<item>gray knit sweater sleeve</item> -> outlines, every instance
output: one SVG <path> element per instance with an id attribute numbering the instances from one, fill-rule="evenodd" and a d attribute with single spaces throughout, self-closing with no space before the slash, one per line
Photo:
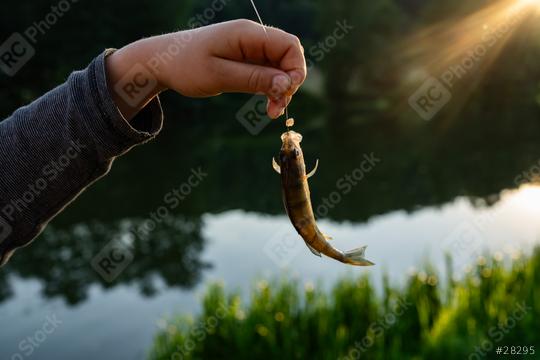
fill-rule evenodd
<path id="1" fill-rule="evenodd" d="M 4 264 L 16 248 L 26 245 L 40 233 L 49 221 L 72 201 L 88 186 L 108 172 L 114 159 L 134 146 L 150 140 L 160 131 L 162 124 L 162 111 L 157 97 L 150 103 L 129 123 L 122 117 L 112 99 L 107 86 L 104 59 L 111 52 L 109 50 L 99 56 L 84 70 L 72 73 L 66 82 L 26 106 L 18 109 L 8 118 L 0 122 L 0 264 Z"/>

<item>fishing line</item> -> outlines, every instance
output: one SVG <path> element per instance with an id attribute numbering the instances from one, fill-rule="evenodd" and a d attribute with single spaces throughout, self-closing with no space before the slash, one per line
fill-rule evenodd
<path id="1" fill-rule="evenodd" d="M 265 26 L 254 2 L 254 0 L 250 0 L 251 3 L 258 19 L 260 24 L 264 31 L 267 39 L 269 39 L 269 37 Z M 288 119 L 289 119 L 288 114 L 288 105 L 286 105 L 285 108 L 285 116 L 287 123 L 286 122 L 287 128 L 288 132 L 289 131 L 291 126 L 287 125 L 289 124 Z"/>
<path id="2" fill-rule="evenodd" d="M 261 18 L 256 6 L 254 2 L 254 0 L 250 0 L 255 12 L 258 19 L 264 31 L 267 38 L 268 40 L 268 34 Z"/>

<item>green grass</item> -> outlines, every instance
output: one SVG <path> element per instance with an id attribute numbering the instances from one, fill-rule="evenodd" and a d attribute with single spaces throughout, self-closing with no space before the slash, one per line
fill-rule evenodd
<path id="1" fill-rule="evenodd" d="M 476 359 L 505 358 L 495 355 L 495 346 L 511 345 L 535 346 L 536 354 L 513 358 L 540 359 L 540 247 L 529 256 L 513 260 L 511 266 L 504 266 L 499 253 L 491 258 L 481 258 L 472 270 L 459 280 L 440 281 L 434 271 L 428 270 L 409 276 L 404 287 L 393 287 L 383 278 L 383 290 L 379 296 L 368 277 L 344 278 L 337 282 L 331 291 L 326 292 L 319 286 L 301 285 L 294 281 L 277 280 L 270 283 L 260 282 L 253 287 L 250 300 L 243 304 L 238 293 L 226 293 L 221 285 L 215 284 L 210 286 L 203 300 L 203 311 L 196 318 L 184 317 L 172 320 L 167 327 L 156 336 L 150 355 L 150 359 L 342 359 Z"/>

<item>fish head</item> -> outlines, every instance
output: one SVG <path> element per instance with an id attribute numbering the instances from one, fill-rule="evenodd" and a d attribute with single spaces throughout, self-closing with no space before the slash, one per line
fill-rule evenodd
<path id="1" fill-rule="evenodd" d="M 291 130 L 286 132 L 281 135 L 282 145 L 280 153 L 280 160 L 282 164 L 288 161 L 294 161 L 303 160 L 303 153 L 300 144 L 302 140 L 302 135 L 294 131 Z"/>

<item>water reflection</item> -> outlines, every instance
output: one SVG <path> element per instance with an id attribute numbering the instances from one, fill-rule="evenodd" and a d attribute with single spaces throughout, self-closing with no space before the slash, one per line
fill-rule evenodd
<path id="1" fill-rule="evenodd" d="M 486 248 L 493 254 L 496 250 L 507 260 L 516 258 L 520 251 L 526 251 L 540 241 L 538 214 L 531 210 L 530 194 L 538 192 L 538 188 L 524 187 L 517 191 L 505 191 L 494 206 L 473 206 L 468 198 L 462 197 L 440 207 L 426 207 L 412 214 L 397 211 L 374 217 L 367 223 L 320 220 L 321 229 L 334 237 L 335 247 L 350 248 L 356 245 L 367 244 L 370 257 L 377 261 L 377 266 L 368 268 L 348 267 L 329 259 L 313 256 L 294 232 L 285 213 L 277 216 L 240 210 L 202 215 L 202 221 L 196 224 L 196 238 L 202 238 L 205 246 L 202 251 L 192 251 L 212 265 L 212 269 L 200 272 L 199 284 L 185 291 L 173 285 L 161 287 L 161 281 L 157 281 L 160 291 L 150 298 L 140 295 L 141 285 L 150 273 L 155 279 L 163 268 L 172 268 L 168 273 L 174 279 L 185 271 L 176 263 L 181 260 L 180 250 L 167 240 L 162 248 L 151 249 L 159 238 L 141 241 L 135 259 L 113 284 L 114 288 L 98 289 L 103 283 L 90 267 L 88 256 L 83 265 L 90 296 L 74 308 L 50 298 L 40 298 L 39 292 L 46 282 L 38 276 L 41 271 L 50 272 L 45 265 L 36 270 L 28 269 L 23 276 L 16 272 L 24 267 L 22 261 L 35 244 L 18 255 L 17 264 L 11 271 L 17 275 L 8 278 L 16 295 L 0 305 L 1 318 L 13 325 L 1 335 L 7 346 L 0 347 L 0 358 L 8 358 L 15 352 L 20 341 L 40 327 L 46 315 L 56 313 L 64 322 L 60 330 L 47 340 L 35 355 L 41 358 L 70 358 L 93 359 L 98 358 L 143 359 L 157 330 L 155 326 L 157 319 L 170 319 L 174 314 L 197 313 L 201 310 L 200 296 L 208 281 L 223 281 L 227 289 L 239 289 L 249 300 L 249 286 L 257 278 L 269 279 L 282 275 L 295 278 L 302 282 L 320 282 L 328 287 L 332 286 L 338 278 L 365 272 L 378 284 L 385 272 L 390 282 L 397 284 L 404 280 L 411 266 L 422 266 L 422 259 L 431 262 L 444 279 L 444 253 L 447 238 L 464 223 L 479 227 L 478 248 L 467 249 L 467 259 L 455 252 L 453 266 L 471 264 Z M 290 234 L 296 247 L 288 248 L 291 255 L 284 268 L 268 253 L 266 246 L 276 234 Z M 61 261 L 74 262 L 73 257 L 83 257 L 82 251 L 77 250 L 77 255 L 58 257 L 62 249 L 74 243 L 62 241 L 60 245 L 53 243 L 50 252 Z M 96 239 L 99 245 L 87 244 L 88 252 L 98 252 L 109 239 Z M 178 228 L 185 230 L 184 225 L 175 227 L 169 226 L 163 236 L 174 235 Z M 81 270 L 76 266 L 65 266 L 65 273 Z M 64 232 L 55 228 L 51 236 Z M 48 254 L 48 250 L 41 247 L 39 253 Z M 29 259 L 33 262 L 41 259 L 33 255 Z M 117 224 L 116 233 L 122 233 L 121 226 Z M 65 236 L 74 236 L 75 230 Z M 152 256 L 154 251 L 161 255 Z"/>
<path id="2" fill-rule="evenodd" d="M 317 206 L 332 198 L 321 218 L 321 227 L 335 238 L 336 246 L 346 249 L 358 244 L 368 244 L 370 257 L 379 265 L 372 269 L 353 269 L 312 256 L 300 241 L 297 256 L 291 259 L 290 268 L 303 279 L 332 281 L 349 271 L 369 271 L 377 280 L 385 268 L 398 279 L 423 255 L 440 264 L 443 240 L 464 221 L 483 224 L 490 220 L 481 242 L 497 249 L 512 245 L 524 247 L 538 241 L 539 190 L 527 187 L 507 197 L 500 193 L 539 178 L 540 170 L 540 110 L 538 99 L 538 47 L 525 31 L 504 52 L 455 117 L 455 101 L 450 103 L 429 123 L 420 119 L 407 103 L 414 89 L 404 91 L 407 72 L 391 44 L 410 30 L 439 17 L 440 6 L 434 6 L 431 17 L 413 1 L 383 2 L 349 2 L 343 7 L 331 2 L 292 4 L 278 1 L 261 4 L 268 21 L 300 35 L 307 51 L 335 29 L 335 19 L 349 19 L 355 28 L 316 64 L 322 83 L 311 90 L 305 86 L 288 108 L 296 120 L 295 130 L 304 135 L 303 148 L 309 167 L 319 157 L 319 171 L 311 180 L 313 204 Z M 279 150 L 283 123 L 271 122 L 258 137 L 250 135 L 234 116 L 251 97 L 247 95 L 228 95 L 196 101 L 165 92 L 162 97 L 166 120 L 164 132 L 154 142 L 135 149 L 116 161 L 110 174 L 89 188 L 59 216 L 33 244 L 15 254 L 8 265 L 0 270 L 0 312 L 9 325 L 1 335 L 7 346 L 0 346 L 0 358 L 11 357 L 21 340 L 35 331 L 49 311 L 57 311 L 66 324 L 33 355 L 45 358 L 142 358 L 153 337 L 152 323 L 165 312 L 198 311 L 197 282 L 203 288 L 205 279 L 225 279 L 229 287 L 247 287 L 256 275 L 273 276 L 280 270 L 263 249 L 278 227 L 293 232 L 283 210 L 278 178 L 271 168 L 270 160 Z M 88 19 L 101 18 L 99 12 L 111 13 L 105 5 L 71 13 L 40 41 L 40 54 L 1 89 L 0 110 L 5 115 L 62 81 L 73 69 L 81 67 L 106 46 L 127 43 L 149 34 L 166 32 L 204 10 L 202 3 L 194 13 L 178 8 L 178 2 L 164 3 L 142 14 L 141 21 L 126 20 L 138 27 L 100 24 L 99 31 L 73 32 L 72 27 L 80 28 L 80 16 L 90 30 Z M 209 175 L 172 213 L 172 220 L 162 223 L 147 237 L 134 239 L 135 259 L 112 284 L 104 281 L 90 265 L 92 259 L 109 241 L 143 220 L 164 203 L 164 195 L 187 180 L 191 169 L 200 167 Z M 20 3 L 22 16 L 11 16 L 13 30 L 27 27 L 28 14 L 37 19 L 47 11 Z M 252 16 L 251 7 L 229 5 L 213 21 Z M 362 170 L 362 162 L 373 153 L 380 160 L 368 171 Z M 461 86 L 469 88 L 475 81 L 473 73 Z M 57 306 L 56 297 L 78 307 Z M 105 290 L 92 297 L 96 284 Z M 66 33 L 77 37 L 77 41 L 65 41 Z M 455 87 L 452 94 L 457 97 L 464 88 Z M 73 51 L 73 44 L 82 44 L 80 51 Z M 170 288 L 161 292 L 161 282 Z"/>
<path id="3" fill-rule="evenodd" d="M 389 278 L 398 282 L 403 280 L 403 275 L 410 266 L 422 266 L 422 259 L 435 266 L 437 270 L 444 271 L 445 265 L 444 253 L 452 256 L 453 268 L 458 276 L 485 251 L 492 253 L 502 251 L 506 254 L 512 254 L 518 251 L 527 251 L 540 242 L 540 226 L 537 221 L 538 213 L 531 209 L 530 192 L 540 193 L 540 186 L 526 185 L 517 190 L 502 192 L 500 201 L 493 206 L 478 206 L 462 196 L 451 203 L 437 208 L 431 207 L 425 208 L 410 215 L 400 211 L 390 213 L 374 218 L 367 223 L 339 222 L 324 220 L 319 221 L 320 228 L 334 237 L 333 244 L 339 248 L 348 248 L 361 244 L 368 244 L 368 254 L 377 261 L 377 266 L 366 269 L 345 266 L 329 259 L 313 257 L 292 228 L 286 216 L 270 216 L 240 211 L 232 211 L 216 215 L 206 215 L 203 233 L 208 239 L 216 239 L 205 252 L 206 257 L 215 265 L 211 273 L 216 279 L 224 278 L 228 287 L 250 283 L 254 276 L 253 269 L 264 278 L 271 277 L 284 268 L 303 279 L 320 280 L 332 285 L 334 279 L 347 272 L 356 273 L 366 271 L 375 279 L 380 279 L 386 271 Z M 277 261 L 267 245 L 273 242 L 276 235 L 288 240 L 286 249 L 280 249 L 280 254 L 286 257 L 285 261 Z M 474 230 L 473 237 L 467 236 L 465 240 L 474 240 L 464 248 L 455 248 L 450 241 L 462 239 L 456 237 L 464 227 Z M 231 258 L 243 259 L 241 263 L 231 266 Z M 256 241 L 245 241 L 259 234 Z M 534 205 L 540 211 L 540 202 Z"/>
<path id="4" fill-rule="evenodd" d="M 219 122 L 212 124 L 216 129 L 214 134 L 208 134 L 204 124 L 188 119 L 182 122 L 169 121 L 166 130 L 157 141 L 135 150 L 115 163 L 111 174 L 91 187 L 73 204 L 30 246 L 18 252 L 0 273 L 0 300 L 11 297 L 10 274 L 42 280 L 44 297 L 60 296 L 72 305 L 85 301 L 88 286 L 95 282 L 106 288 L 126 283 L 136 284 L 143 295 L 150 296 L 156 292 L 152 277 L 158 275 L 169 286 L 190 287 L 197 283 L 206 265 L 200 258 L 206 244 L 201 234 L 201 218 L 205 213 L 216 214 L 235 209 L 273 215 L 283 215 L 278 176 L 271 170 L 270 159 L 279 151 L 281 124 L 272 123 L 258 136 L 251 136 L 239 124 L 232 130 Z M 515 189 L 524 181 L 534 181 L 540 157 L 540 142 L 530 133 L 540 133 L 540 124 L 533 116 L 524 116 L 510 134 L 507 126 L 495 126 L 488 117 L 475 118 L 472 110 L 449 128 L 436 121 L 428 123 L 404 122 L 396 118 L 364 119 L 352 113 L 338 117 L 317 106 L 308 106 L 317 102 L 308 94 L 302 94 L 294 101 L 298 130 L 304 134 L 303 148 L 308 165 L 320 157 L 319 173 L 310 179 L 314 207 L 327 203 L 326 210 L 320 217 L 339 222 L 348 221 L 361 224 L 376 216 L 397 211 L 414 212 L 427 207 L 441 207 L 459 197 L 465 197 L 476 206 L 491 206 L 500 200 L 501 190 Z M 187 180 L 192 168 L 200 168 L 208 175 L 177 208 L 171 211 L 173 221 L 164 222 L 147 238 L 137 239 L 135 259 L 114 283 L 104 282 L 90 266 L 90 260 L 111 239 L 126 231 L 127 227 L 148 218 L 150 213 L 164 204 L 164 195 Z M 219 109 L 238 109 L 246 98 L 229 95 L 227 106 L 216 100 L 194 117 L 211 118 Z M 532 207 L 537 201 L 537 190 L 525 190 L 523 197 Z M 379 159 L 368 169 L 363 166 L 368 156 Z M 177 98 L 165 95 L 164 109 Z M 130 174 L 138 174 L 137 178 L 128 181 Z M 174 119 L 176 113 L 169 113 L 167 118 Z M 489 137 L 483 134 L 489 127 Z"/>
<path id="5" fill-rule="evenodd" d="M 283 123 L 271 122 L 259 136 L 251 136 L 233 116 L 250 97 L 241 95 L 227 95 L 205 100 L 190 100 L 166 93 L 162 98 L 167 120 L 165 129 L 156 141 L 136 149 L 116 161 L 110 174 L 83 193 L 32 245 L 18 252 L 0 273 L 0 302 L 11 297 L 10 275 L 41 280 L 45 298 L 59 296 L 71 304 L 84 302 L 89 285 L 97 283 L 106 288 L 128 283 L 135 284 L 146 297 L 156 292 L 153 276 L 159 276 L 168 286 L 189 288 L 198 282 L 207 264 L 200 259 L 205 245 L 201 232 L 201 217 L 205 214 L 220 214 L 232 210 L 271 215 L 283 215 L 279 179 L 272 169 L 270 160 L 279 150 Z M 423 209 L 442 207 L 458 198 L 466 198 L 477 207 L 492 206 L 500 200 L 502 190 L 517 189 L 522 183 L 537 180 L 540 161 L 539 123 L 540 109 L 523 87 L 513 86 L 516 91 L 500 94 L 500 89 L 508 86 L 505 78 L 491 77 L 457 119 L 442 114 L 430 122 L 419 121 L 411 112 L 395 113 L 385 106 L 362 109 L 356 96 L 323 98 L 306 92 L 299 93 L 289 110 L 296 119 L 295 129 L 304 135 L 303 146 L 308 167 L 320 158 L 320 169 L 310 181 L 314 207 L 326 204 L 319 217 L 337 222 L 348 221 L 362 225 L 377 216 L 402 211 L 410 213 Z M 165 204 L 165 195 L 187 180 L 193 169 L 199 168 L 209 175 L 171 212 L 173 221 L 164 222 L 146 238 L 136 238 L 135 259 L 114 283 L 107 283 L 91 268 L 90 261 L 109 240 L 125 232 L 127 227 L 149 218 L 149 214 Z M 534 207 L 538 200 L 537 190 L 523 191 L 522 202 Z M 365 167 L 366 158 L 375 158 L 369 169 Z M 330 88 L 340 88 L 342 84 L 326 84 Z M 326 76 L 326 82 L 336 81 L 336 77 Z M 379 89 L 379 93 L 391 97 L 391 93 Z M 227 237 L 231 229 L 225 229 L 221 237 Z"/>
<path id="6" fill-rule="evenodd" d="M 318 100 L 305 95 L 295 100 L 296 128 L 304 135 L 303 146 L 308 167 L 320 158 L 320 166 L 316 176 L 310 179 L 314 203 L 318 203 L 338 188 L 338 181 L 360 167 L 366 155 L 374 154 L 380 160 L 327 216 L 332 219 L 364 222 L 375 216 L 398 210 L 414 211 L 427 206 L 439 206 L 450 202 L 459 196 L 465 196 L 481 204 L 491 205 L 498 201 L 500 192 L 506 189 L 514 189 L 531 178 L 517 178 L 540 161 L 540 141 L 530 134 L 540 133 L 540 123 L 536 119 L 540 114 L 537 109 L 531 110 L 533 115 L 520 118 L 520 126 L 508 131 L 508 127 L 494 125 L 490 117 L 479 116 L 475 111 L 465 114 L 449 128 L 436 121 L 428 123 L 405 122 L 397 118 L 385 117 L 365 119 L 356 114 L 338 117 L 333 114 L 316 114 L 310 104 Z M 95 219 L 107 222 L 127 217 L 144 217 L 163 202 L 163 195 L 187 179 L 191 168 L 201 167 L 209 175 L 183 203 L 176 212 L 193 217 L 235 209 L 271 214 L 282 214 L 279 181 L 271 169 L 270 160 L 279 150 L 282 124 L 272 123 L 259 136 L 251 136 L 238 123 L 236 129 L 220 128 L 220 123 L 212 124 L 216 128 L 211 135 L 199 124 L 191 121 L 175 122 L 173 116 L 166 130 L 157 141 L 133 152 L 115 163 L 112 173 L 88 191 L 54 223 L 62 227 L 80 222 L 84 219 Z M 232 109 L 241 107 L 244 97 L 228 97 Z M 203 118 L 213 118 L 222 107 L 214 104 L 209 113 L 199 114 Z M 126 177 L 134 173 L 140 174 L 136 180 L 126 181 Z M 103 199 L 111 199 L 106 208 L 102 206 Z M 166 97 L 164 107 L 171 100 Z M 98 215 L 94 209 L 102 209 Z"/>
<path id="7" fill-rule="evenodd" d="M 521 208 L 524 213 L 535 216 L 540 216 L 540 185 L 527 184 L 519 189 L 519 191 L 515 192 L 512 197 L 512 203 L 517 207 Z"/>
<path id="8" fill-rule="evenodd" d="M 210 265 L 199 259 L 204 246 L 204 240 L 201 235 L 201 220 L 176 218 L 169 217 L 157 224 L 156 229 L 145 236 L 132 237 L 134 240 L 132 250 L 134 259 L 113 282 L 107 282 L 91 267 L 91 259 L 110 241 L 128 233 L 130 228 L 140 220 L 130 219 L 108 224 L 101 222 L 84 223 L 62 229 L 51 226 L 29 247 L 20 251 L 7 265 L 5 271 L 0 272 L 0 302 L 9 299 L 12 294 L 10 280 L 15 275 L 24 279 L 38 279 L 42 285 L 42 294 L 44 298 L 61 297 L 71 306 L 86 300 L 89 287 L 94 284 L 99 284 L 104 288 L 110 288 L 123 284 L 136 285 L 143 296 L 153 296 L 157 291 L 156 284 L 158 279 L 168 287 L 190 288 L 199 282 L 202 271 Z"/>

